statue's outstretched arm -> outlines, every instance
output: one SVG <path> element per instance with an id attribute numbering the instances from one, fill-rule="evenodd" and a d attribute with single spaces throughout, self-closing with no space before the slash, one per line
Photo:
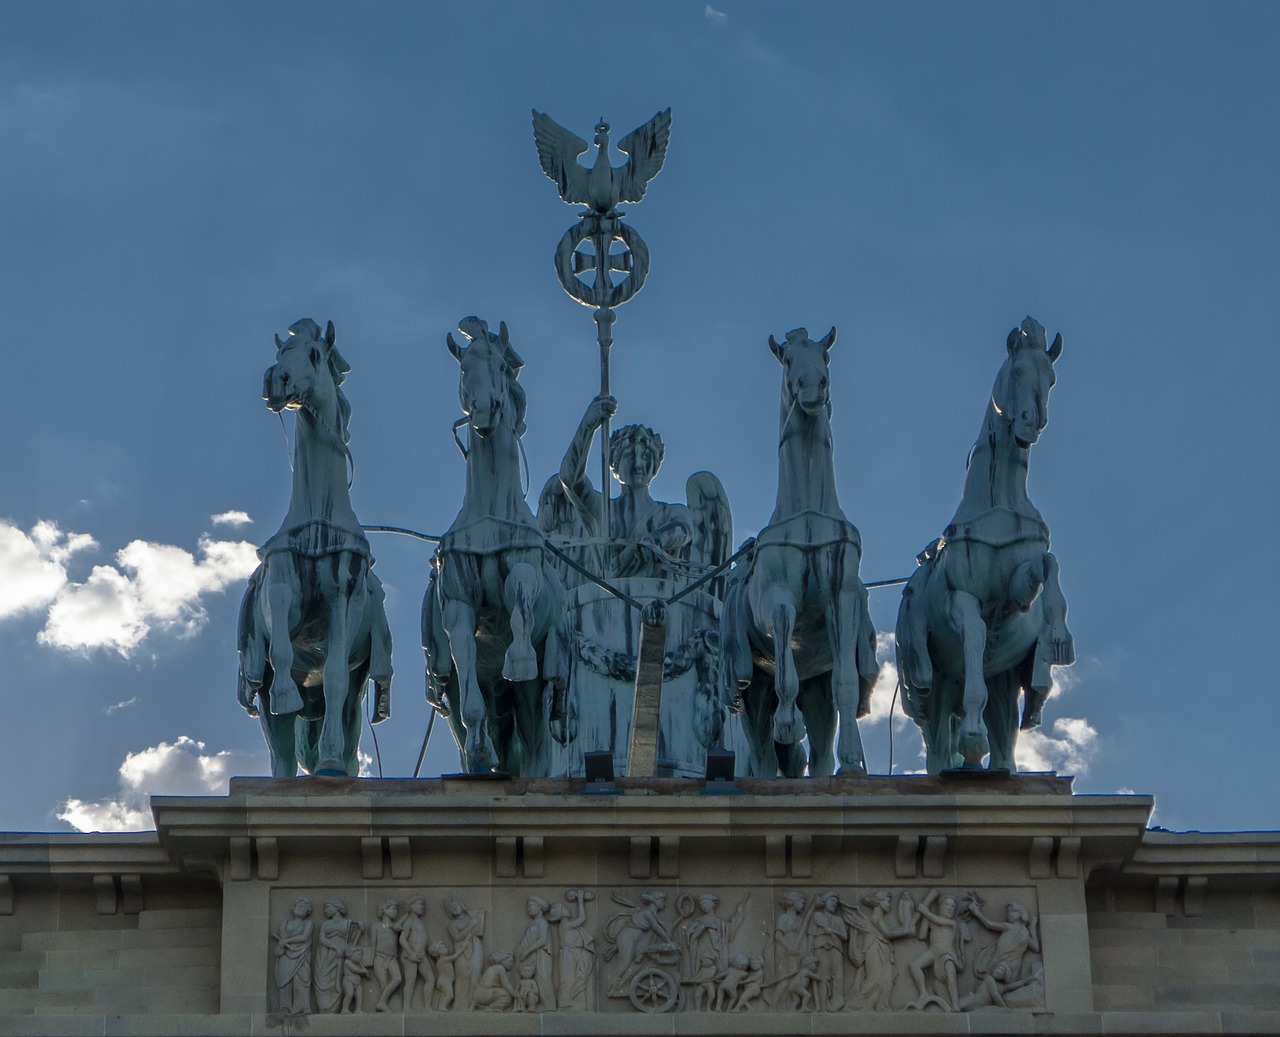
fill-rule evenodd
<path id="1" fill-rule="evenodd" d="M 561 480 L 567 491 L 580 498 L 588 496 L 592 488 L 585 471 L 591 439 L 597 429 L 617 410 L 617 400 L 611 396 L 597 396 L 587 408 L 577 430 L 566 451 L 560 469 Z"/>

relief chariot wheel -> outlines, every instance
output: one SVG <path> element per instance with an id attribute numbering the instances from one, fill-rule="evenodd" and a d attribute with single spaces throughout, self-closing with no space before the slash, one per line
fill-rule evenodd
<path id="1" fill-rule="evenodd" d="M 671 974 L 662 969 L 651 966 L 642 969 L 632 979 L 629 990 L 629 998 L 636 1009 L 647 1014 L 660 1014 L 670 1011 L 676 1003 L 679 990 L 677 982 Z"/>

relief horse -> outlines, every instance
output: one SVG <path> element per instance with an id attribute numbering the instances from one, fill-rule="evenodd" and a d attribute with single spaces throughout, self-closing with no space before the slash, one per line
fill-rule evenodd
<path id="1" fill-rule="evenodd" d="M 835 328 L 815 343 L 803 328 L 789 332 L 781 345 L 770 335 L 769 346 L 783 368 L 776 507 L 769 524 L 759 535 L 753 550 L 732 573 L 726 593 L 722 623 L 722 677 L 726 692 L 737 686 L 753 776 L 802 776 L 807 766 L 801 740 L 809 736 L 808 773 L 817 777 L 835 772 L 837 718 L 839 734 L 838 758 L 842 770 L 865 773 L 865 758 L 856 719 L 866 715 L 879 669 L 875 656 L 875 632 L 869 616 L 867 591 L 860 578 L 861 542 L 857 528 L 847 519 L 837 499 L 830 418 L 829 352 L 835 340 Z"/>
<path id="2" fill-rule="evenodd" d="M 466 488 L 462 509 L 440 543 L 423 605 L 422 629 L 427 661 L 429 702 L 449 721 L 466 771 L 476 773 L 496 770 L 514 775 L 545 776 L 549 768 L 549 692 L 562 699 L 568 671 L 563 585 L 545 550 L 545 539 L 525 499 L 520 480 L 520 438 L 525 432 L 526 396 L 517 379 L 523 362 L 511 346 L 505 322 L 494 336 L 484 321 L 468 316 L 458 328 L 469 343 L 461 346 L 449 333 L 446 344 L 460 366 L 460 402 L 464 417 L 454 426 L 467 425 L 467 444 L 457 440 L 466 460 Z"/>
<path id="3" fill-rule="evenodd" d="M 1021 729 L 1037 727 L 1051 684 L 1051 665 L 1070 665 L 1074 660 L 1074 644 L 1066 625 L 1066 603 L 1059 585 L 1057 561 L 1049 551 L 1049 529 L 1026 493 L 1030 450 L 1047 424 L 1047 399 L 1055 382 L 1054 365 L 1063 351 L 1061 334 L 1046 348 L 1045 328 L 1029 317 L 1007 337 L 1007 356 L 991 392 L 981 432 L 969 458 L 961 503 L 945 534 L 920 555 L 921 565 L 905 587 L 897 624 L 897 655 L 905 709 L 923 731 L 930 774 L 957 767 L 976 769 L 990 752 L 990 769 L 1015 771 L 1019 692 L 1025 695 Z"/>
<path id="4" fill-rule="evenodd" d="M 373 572 L 371 549 L 351 506 L 348 479 L 350 406 L 340 387 L 350 368 L 336 348 L 332 321 L 323 337 L 316 322 L 304 318 L 290 327 L 287 341 L 276 337 L 277 359 L 264 375 L 263 396 L 270 411 L 294 410 L 297 414 L 291 502 L 281 529 L 258 551 L 262 562 L 251 578 L 241 606 L 238 639 L 240 656 L 239 701 L 251 716 L 260 716 L 270 753 L 273 777 L 295 777 L 299 766 L 316 775 L 358 775 L 357 751 L 368 679 L 375 681 L 375 724 L 390 714 L 391 644 L 381 583 Z"/>

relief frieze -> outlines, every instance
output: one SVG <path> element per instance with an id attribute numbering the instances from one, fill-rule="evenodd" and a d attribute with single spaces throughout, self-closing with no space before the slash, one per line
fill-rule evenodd
<path id="1" fill-rule="evenodd" d="M 1044 1007 L 1044 971 L 1034 889 L 961 889 L 927 887 L 862 889 L 680 889 L 659 887 L 644 889 L 527 889 L 277 890 L 273 893 L 269 995 L 273 1011 L 282 1013 L 619 1012 L 964 1012 L 979 1008 L 1023 1009 Z"/>

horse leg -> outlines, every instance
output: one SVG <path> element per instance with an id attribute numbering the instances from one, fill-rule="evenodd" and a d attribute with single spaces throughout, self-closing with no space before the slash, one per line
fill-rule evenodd
<path id="1" fill-rule="evenodd" d="M 764 672 L 755 669 L 746 687 L 741 690 L 742 709 L 740 715 L 741 726 L 747 745 L 749 755 L 747 775 L 752 777 L 773 778 L 779 774 L 779 761 L 776 744 L 772 735 L 772 701 L 774 697 L 772 683 Z"/>
<path id="2" fill-rule="evenodd" d="M 266 596 L 269 629 L 268 648 L 273 678 L 268 694 L 269 712 L 278 715 L 297 714 L 303 707 L 302 698 L 292 677 L 294 656 L 291 638 L 291 612 L 295 609 L 296 595 L 288 584 L 276 581 L 268 586 Z"/>
<path id="3" fill-rule="evenodd" d="M 956 740 L 956 749 L 965 762 L 961 766 L 975 769 L 980 768 L 983 759 L 990 750 L 983 716 L 988 700 L 988 694 L 983 672 L 987 631 L 976 596 L 963 591 L 952 591 L 948 611 L 949 619 L 962 639 L 964 659 L 964 682 L 960 727 Z"/>
<path id="4" fill-rule="evenodd" d="M 826 777 L 835 774 L 835 749 L 837 725 L 837 717 L 831 691 L 831 674 L 823 673 L 802 682 L 798 698 L 798 702 L 808 733 L 808 754 L 807 769 L 810 777 Z M 841 745 L 845 738 L 842 719 L 839 725 Z M 801 767 L 804 762 L 802 754 Z"/>
<path id="5" fill-rule="evenodd" d="M 513 565 L 504 582 L 503 594 L 504 604 L 509 611 L 512 642 L 506 651 L 502 674 L 505 679 L 514 683 L 532 680 L 538 676 L 538 665 L 536 653 L 532 643 L 534 604 L 541 588 L 541 575 L 533 565 L 522 561 Z"/>
<path id="6" fill-rule="evenodd" d="M 1017 769 L 1014 757 L 1018 724 L 1018 694 L 1017 669 L 991 676 L 988 682 L 989 695 L 984 718 L 990 737 L 991 756 L 989 766 L 990 770 L 1007 770 L 1014 774 Z"/>
<path id="7" fill-rule="evenodd" d="M 832 593 L 826 612 L 826 626 L 832 654 L 831 690 L 839 720 L 839 757 L 842 772 L 846 769 L 862 774 L 866 774 L 866 762 L 857 722 L 861 703 L 861 677 L 858 664 L 859 638 L 863 625 L 864 591 L 856 575 L 857 556 L 851 544 L 841 545 L 839 562 L 830 576 Z"/>
<path id="8" fill-rule="evenodd" d="M 298 760 L 295 741 L 295 723 L 299 720 L 296 713 L 277 716 L 268 709 L 261 711 L 259 717 L 269 750 L 273 778 L 292 778 L 298 775 Z"/>
<path id="9" fill-rule="evenodd" d="M 369 679 L 373 680 L 375 687 L 375 699 L 372 723 L 377 724 L 389 718 L 391 713 L 390 694 L 393 675 L 392 658 L 392 641 L 385 610 L 385 593 L 381 582 L 371 570 L 366 572 L 367 605 L 370 622 L 370 636 Z"/>
<path id="10" fill-rule="evenodd" d="M 548 718 L 550 693 L 549 686 L 540 680 L 536 679 L 516 686 L 513 690 L 513 717 L 516 735 L 523 748 L 521 770 L 509 773 L 517 773 L 524 777 L 547 777 L 550 765 L 548 738 L 549 734 Z"/>
<path id="11" fill-rule="evenodd" d="M 784 745 L 796 744 L 802 740 L 805 734 L 803 722 L 797 711 L 797 701 L 799 685 L 792 644 L 796 614 L 795 606 L 789 601 L 778 601 L 769 613 L 769 632 L 774 644 L 775 654 L 775 689 L 778 699 L 778 706 L 773 718 L 773 738 Z"/>
<path id="12" fill-rule="evenodd" d="M 319 761 L 316 774 L 330 776 L 347 775 L 345 760 L 349 752 L 343 715 L 351 690 L 352 673 L 351 668 L 352 641 L 367 604 L 367 595 L 361 569 L 367 572 L 367 562 L 355 553 L 343 551 L 328 558 L 331 567 L 332 583 L 325 589 L 329 607 L 329 621 L 322 676 L 325 707 L 318 748 Z"/>
<path id="13" fill-rule="evenodd" d="M 477 680 L 475 639 L 476 633 L 476 609 L 468 602 L 448 598 L 442 604 L 442 622 L 448 638 L 453 661 L 461 708 L 454 712 L 459 715 L 466 734 L 462 750 L 464 765 L 469 772 L 478 773 L 493 770 L 497 762 L 493 743 L 486 729 L 486 706 Z"/>
<path id="14" fill-rule="evenodd" d="M 343 706 L 342 713 L 345 747 L 341 762 L 345 773 L 351 777 L 358 777 L 360 768 L 359 749 L 361 731 L 365 718 L 367 687 L 370 676 L 370 664 L 367 660 L 349 670 L 349 684 L 348 693 Z M 374 719 L 372 723 L 380 722 Z"/>

